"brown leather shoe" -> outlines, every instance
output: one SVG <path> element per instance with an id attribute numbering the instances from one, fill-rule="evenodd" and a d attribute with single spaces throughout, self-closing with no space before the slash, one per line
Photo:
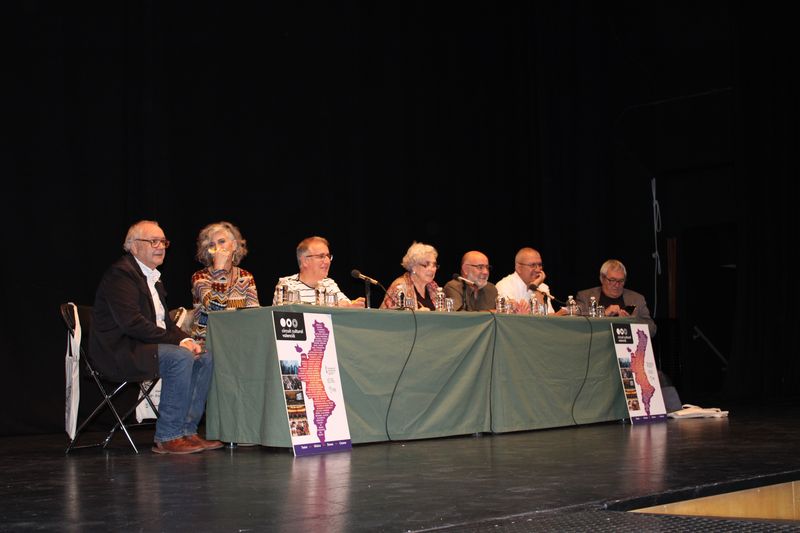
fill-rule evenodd
<path id="1" fill-rule="evenodd" d="M 168 441 L 158 442 L 152 447 L 152 451 L 159 454 L 188 454 L 200 452 L 206 450 L 203 446 L 190 440 L 185 437 L 180 437 Z"/>
<path id="2" fill-rule="evenodd" d="M 202 438 L 197 434 L 192 435 L 184 437 L 194 444 L 202 446 L 204 450 L 210 450 L 222 448 L 224 446 L 222 442 L 218 440 L 207 440 Z"/>

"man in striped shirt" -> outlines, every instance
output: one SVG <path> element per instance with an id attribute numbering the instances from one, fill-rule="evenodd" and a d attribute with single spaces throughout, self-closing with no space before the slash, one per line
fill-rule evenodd
<path id="1" fill-rule="evenodd" d="M 296 251 L 299 270 L 298 274 L 280 278 L 276 286 L 273 301 L 274 306 L 277 302 L 277 293 L 284 284 L 287 288 L 287 294 L 293 291 L 298 291 L 301 303 L 316 303 L 316 287 L 323 286 L 327 295 L 335 294 L 337 306 L 350 307 L 364 307 L 365 303 L 363 297 L 351 301 L 341 290 L 333 279 L 328 277 L 331 262 L 333 257 L 329 250 L 329 243 L 324 237 L 313 236 L 305 239 L 298 244 Z"/>

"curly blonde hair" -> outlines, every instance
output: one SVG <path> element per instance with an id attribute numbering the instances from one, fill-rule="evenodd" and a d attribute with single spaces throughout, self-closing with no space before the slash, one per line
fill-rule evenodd
<path id="1" fill-rule="evenodd" d="M 201 230 L 197 239 L 197 248 L 196 257 L 199 262 L 206 266 L 210 266 L 213 262 L 213 257 L 209 252 L 209 248 L 212 242 L 211 236 L 218 231 L 225 231 L 237 242 L 237 246 L 232 258 L 232 264 L 237 265 L 248 253 L 246 242 L 238 228 L 230 222 L 225 221 L 221 221 L 207 225 Z"/>

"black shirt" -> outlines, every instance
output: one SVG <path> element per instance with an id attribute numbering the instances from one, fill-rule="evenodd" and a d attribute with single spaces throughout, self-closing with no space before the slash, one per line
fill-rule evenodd
<path id="1" fill-rule="evenodd" d="M 426 295 L 423 296 L 415 289 L 416 298 L 418 306 L 422 306 L 427 308 L 431 310 L 435 310 L 435 306 L 434 303 L 429 295 L 427 290 L 425 291 Z"/>

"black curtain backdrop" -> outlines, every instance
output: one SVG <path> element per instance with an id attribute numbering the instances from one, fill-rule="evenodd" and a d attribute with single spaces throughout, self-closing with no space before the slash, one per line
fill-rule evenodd
<path id="1" fill-rule="evenodd" d="M 314 233 L 329 238 L 334 256 L 332 275 L 352 298 L 363 294 L 363 285 L 348 276 L 353 267 L 388 284 L 401 271 L 400 260 L 413 240 L 431 244 L 439 250 L 439 284 L 446 282 L 467 250 L 485 251 L 494 265 L 493 282 L 512 271 L 515 252 L 524 245 L 540 249 L 553 293 L 560 298 L 597 284 L 599 265 L 610 256 L 622 260 L 629 269 L 628 286 L 645 294 L 658 319 L 657 357 L 678 384 L 683 400 L 780 398 L 795 393 L 800 380 L 793 343 L 786 333 L 798 291 L 790 274 L 795 229 L 797 105 L 787 14 L 741 12 L 724 2 L 474 4 L 417 2 L 398 4 L 343 2 L 334 5 L 129 2 L 80 4 L 13 1 L 0 8 L 4 38 L 3 137 L 0 158 L 9 223 L 5 229 L 3 353 L 6 364 L 2 435 L 62 431 L 65 333 L 57 308 L 64 301 L 91 304 L 100 275 L 120 255 L 127 226 L 140 219 L 157 219 L 173 242 L 162 270 L 171 306 L 190 305 L 189 278 L 200 266 L 194 259 L 196 234 L 207 223 L 226 219 L 241 227 L 251 252 L 242 264 L 255 274 L 262 305 L 269 305 L 276 278 L 296 272 L 295 245 Z M 654 234 L 654 188 L 661 212 L 661 233 Z M 668 262 L 667 242 L 676 244 L 677 255 Z M 675 275 L 676 291 L 668 292 L 667 273 Z M 654 251 L 658 250 L 662 274 L 657 276 Z M 710 342 L 695 337 L 697 327 Z"/>

